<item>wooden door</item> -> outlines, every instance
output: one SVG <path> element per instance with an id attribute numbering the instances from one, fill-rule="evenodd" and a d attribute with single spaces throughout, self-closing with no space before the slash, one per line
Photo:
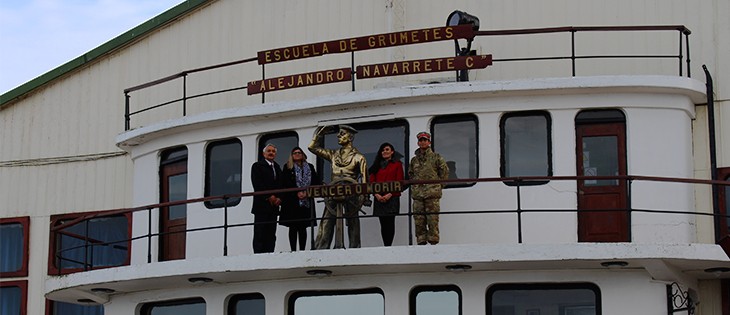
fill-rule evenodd
<path id="1" fill-rule="evenodd" d="M 185 258 L 187 212 L 187 208 L 185 204 L 166 207 L 160 207 L 160 261 L 183 259 Z M 164 203 L 172 201 L 187 200 L 187 159 L 172 162 L 161 166 L 160 176 L 161 190 L 160 202 Z"/>
<path id="2" fill-rule="evenodd" d="M 627 184 L 625 180 L 606 179 L 578 180 L 578 242 L 629 242 L 629 216 L 627 210 Z M 611 122 L 609 123 L 595 123 L 581 124 L 576 127 L 577 141 L 577 176 L 605 176 L 626 175 L 625 123 L 621 122 Z"/>

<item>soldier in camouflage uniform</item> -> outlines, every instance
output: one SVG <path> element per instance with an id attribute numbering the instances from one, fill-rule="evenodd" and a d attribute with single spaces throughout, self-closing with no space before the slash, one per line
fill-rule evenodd
<path id="1" fill-rule="evenodd" d="M 442 193 L 443 184 L 419 184 L 411 186 L 411 196 L 413 200 L 413 209 L 415 225 L 415 231 L 418 245 L 424 245 L 427 243 L 434 245 L 439 243 L 440 239 L 439 232 L 439 224 L 440 200 Z M 408 169 L 409 178 L 412 180 L 443 180 L 448 179 L 449 171 L 448 167 L 444 159 L 438 154 L 432 151 L 431 146 L 431 135 L 427 132 L 419 132 L 417 136 L 419 149 L 415 150 L 415 155 L 411 160 Z"/>

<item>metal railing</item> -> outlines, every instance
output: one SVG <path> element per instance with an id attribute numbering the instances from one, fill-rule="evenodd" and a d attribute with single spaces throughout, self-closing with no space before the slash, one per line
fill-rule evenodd
<path id="1" fill-rule="evenodd" d="M 729 220 L 730 216 L 725 213 L 715 213 L 710 209 L 703 211 L 652 209 L 636 208 L 632 206 L 632 184 L 637 181 L 651 183 L 668 183 L 694 185 L 708 185 L 722 187 L 730 185 L 728 181 L 642 176 L 552 176 L 548 177 L 537 176 L 531 177 L 486 178 L 420 181 L 406 180 L 401 183 L 404 189 L 413 184 L 444 183 L 509 183 L 504 186 L 513 189 L 516 207 L 508 209 L 441 209 L 440 216 L 514 214 L 517 222 L 514 231 L 518 243 L 523 243 L 523 229 L 522 216 L 527 213 L 568 213 L 591 212 L 625 212 L 630 218 L 633 213 L 644 213 L 658 215 L 690 215 L 700 217 L 711 217 L 715 220 Z M 153 243 L 155 239 L 177 233 L 191 233 L 214 230 L 222 230 L 223 236 L 221 247 L 223 256 L 228 256 L 228 235 L 231 229 L 253 227 L 254 221 L 234 224 L 229 223 L 227 200 L 234 198 L 242 198 L 263 195 L 300 191 L 301 187 L 268 191 L 224 195 L 147 205 L 138 207 L 110 210 L 84 215 L 51 228 L 52 239 L 59 240 L 65 229 L 81 224 L 85 225 L 88 234 L 88 222 L 94 219 L 124 215 L 131 219 L 133 213 L 146 212 L 148 223 L 146 234 L 110 242 L 89 239 L 88 235 L 75 235 L 79 239 L 84 240 L 84 245 L 62 248 L 53 248 L 53 260 L 58 274 L 102 268 L 106 268 L 111 266 L 93 266 L 94 247 L 101 246 L 114 246 L 131 248 L 132 241 L 146 240 L 147 254 L 147 263 L 153 263 Z M 521 189 L 541 186 L 530 185 L 531 182 L 560 181 L 573 181 L 577 183 L 586 180 L 617 180 L 626 182 L 628 200 L 626 209 L 596 209 L 586 210 L 573 209 L 522 208 Z M 155 230 L 152 225 L 155 210 L 161 208 L 203 202 L 213 200 L 224 200 L 222 224 L 188 229 L 178 232 L 163 233 Z M 412 220 L 417 214 L 412 213 L 409 202 L 407 212 L 396 216 L 408 216 L 408 233 L 409 245 L 413 245 Z M 84 250 L 86 259 L 80 260 L 68 257 L 64 253 L 80 249 Z M 84 267 L 72 269 L 62 267 L 61 261 L 73 262 Z M 484 189 L 475 185 L 464 189 L 470 189 L 477 193 L 483 193 Z M 359 218 L 372 218 L 378 216 L 358 214 Z M 628 222 L 629 240 L 631 240 L 631 222 Z M 409 198 L 405 193 L 401 198 Z M 316 217 L 317 222 L 323 217 Z M 313 240 L 314 227 L 311 231 Z M 727 224 L 719 225 L 727 228 Z M 127 223 L 132 227 L 132 222 Z M 55 242 L 61 247 L 61 243 Z"/>
<path id="2" fill-rule="evenodd" d="M 684 70 L 683 64 L 686 63 L 686 75 L 690 78 L 690 59 L 689 36 L 692 32 L 683 25 L 651 25 L 649 26 L 593 26 L 577 27 L 573 26 L 561 27 L 503 30 L 479 31 L 475 32 L 476 37 L 486 37 L 547 34 L 558 33 L 567 33 L 571 35 L 570 42 L 571 54 L 562 56 L 541 56 L 517 58 L 494 58 L 492 63 L 555 60 L 571 60 L 572 76 L 576 76 L 576 61 L 586 59 L 624 59 L 628 58 L 653 59 L 678 59 L 679 76 L 683 76 Z M 124 119 L 125 130 L 131 130 L 131 117 L 151 110 L 170 105 L 179 104 L 182 110 L 182 116 L 187 116 L 187 101 L 193 99 L 224 93 L 234 92 L 246 89 L 246 85 L 231 88 L 216 90 L 198 94 L 188 95 L 188 76 L 192 74 L 217 70 L 256 61 L 255 57 L 199 68 L 188 70 L 146 83 L 125 89 L 125 110 Z M 638 54 L 616 55 L 577 55 L 576 50 L 576 34 L 582 32 L 645 32 L 647 31 L 667 31 L 678 32 L 679 36 L 678 45 L 678 52 L 674 54 L 664 54 L 644 55 Z M 130 93 L 154 87 L 175 80 L 181 80 L 181 97 L 135 110 L 131 110 L 131 97 Z M 356 73 L 355 52 L 351 52 L 351 69 L 353 81 Z M 265 79 L 264 65 L 261 65 L 261 80 Z M 354 80 L 351 89 L 355 90 Z M 265 100 L 262 93 L 262 102 Z"/>

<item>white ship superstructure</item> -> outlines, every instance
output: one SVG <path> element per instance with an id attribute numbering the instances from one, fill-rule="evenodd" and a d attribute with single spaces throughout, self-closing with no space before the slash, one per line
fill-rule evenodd
<path id="1" fill-rule="evenodd" d="M 722 35 L 730 24 L 717 15 L 730 4 L 719 2 L 697 4 L 623 1 L 610 6 L 573 1 L 524 4 L 472 1 L 449 4 L 434 1 L 334 2 L 309 3 L 189 0 L 89 54 L 81 66 L 71 63 L 2 95 L 0 123 L 3 127 L 0 158 L 1 314 L 412 314 L 571 315 L 594 314 L 730 314 L 730 248 L 726 192 L 730 169 L 724 111 L 730 86 L 724 76 L 730 69 L 721 56 L 730 44 Z M 251 167 L 269 142 L 279 147 L 278 162 L 284 164 L 292 147 L 307 148 L 317 127 L 342 125 L 356 128 L 354 144 L 371 162 L 382 142 L 392 142 L 407 167 L 421 131 L 432 133 L 434 150 L 443 156 L 452 171 L 441 198 L 440 244 L 415 245 L 409 178 L 397 184 L 403 188 L 393 247 L 383 246 L 378 219 L 369 206 L 360 213 L 362 248 L 311 249 L 318 228 L 311 228 L 306 251 L 290 251 L 285 227 L 279 227 L 275 252 L 255 255 L 251 245 L 253 231 Z M 308 154 L 326 184 L 330 188 L 330 163 Z M 614 5 L 632 7 L 637 16 L 619 16 Z M 320 145 L 336 149 L 335 133 L 329 132 Z M 323 216 L 323 198 L 316 198 L 315 216 Z"/>

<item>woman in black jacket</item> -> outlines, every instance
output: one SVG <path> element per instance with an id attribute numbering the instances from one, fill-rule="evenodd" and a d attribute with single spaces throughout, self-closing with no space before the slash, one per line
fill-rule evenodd
<path id="1" fill-rule="evenodd" d="M 321 185 L 321 182 L 313 164 L 307 162 L 307 156 L 299 146 L 292 149 L 288 162 L 284 166 L 282 172 L 282 183 L 284 188 L 291 188 L 298 187 L 303 189 L 299 191 L 291 192 L 284 194 L 280 218 L 280 224 L 289 227 L 289 242 L 292 251 L 296 251 L 297 239 L 300 250 L 305 250 L 307 239 L 306 227 L 316 226 L 314 207 L 314 199 L 308 196 L 305 188 L 311 185 Z"/>

